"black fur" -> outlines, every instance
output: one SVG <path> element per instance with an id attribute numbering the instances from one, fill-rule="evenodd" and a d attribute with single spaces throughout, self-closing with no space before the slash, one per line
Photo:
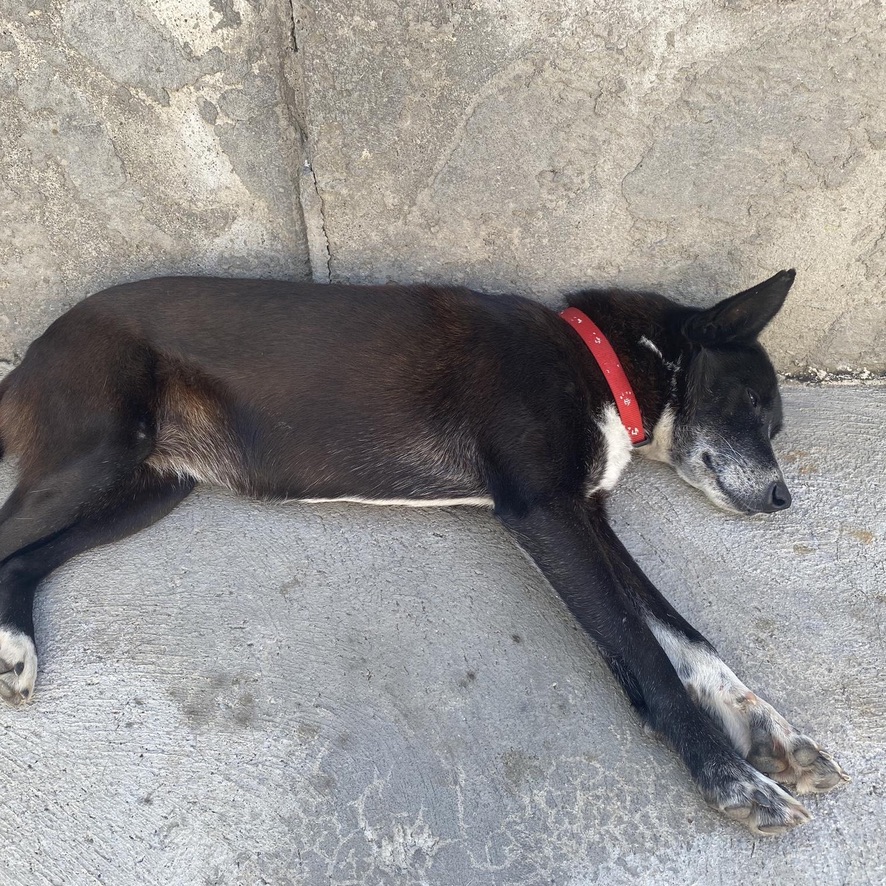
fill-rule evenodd
<path id="1" fill-rule="evenodd" d="M 0 623 L 33 638 L 32 602 L 37 584 L 46 574 L 82 550 L 123 537 L 161 518 L 203 480 L 263 499 L 363 498 L 428 500 L 489 497 L 496 515 L 531 556 L 599 647 L 636 709 L 676 749 L 707 798 L 722 808 L 749 783 L 751 768 L 717 723 L 695 703 L 647 624 L 651 617 L 700 648 L 711 648 L 647 580 L 609 528 L 605 514 L 607 465 L 614 455 L 601 424 L 612 399 L 603 374 L 579 337 L 556 313 L 533 301 L 448 288 L 327 286 L 262 281 L 168 278 L 115 287 L 81 302 L 51 326 L 0 386 L 0 443 L 20 459 L 20 481 L 0 513 Z M 648 434 L 671 423 L 650 449 L 726 506 L 745 511 L 779 509 L 787 495 L 768 440 L 782 420 L 775 375 L 755 337 L 781 306 L 794 272 L 783 272 L 765 283 L 703 312 L 652 294 L 584 292 L 568 300 L 593 318 L 614 345 L 638 397 Z M 796 823 L 789 808 L 764 812 L 758 797 L 755 816 L 774 827 Z M 715 443 L 716 436 L 739 442 L 747 462 L 737 467 Z"/>

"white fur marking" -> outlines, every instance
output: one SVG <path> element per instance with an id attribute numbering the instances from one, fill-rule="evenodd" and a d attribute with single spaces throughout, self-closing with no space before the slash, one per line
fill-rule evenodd
<path id="1" fill-rule="evenodd" d="M 604 408 L 602 416 L 597 425 L 603 433 L 604 441 L 604 463 L 602 475 L 596 485 L 587 491 L 588 496 L 600 490 L 610 491 L 616 484 L 631 458 L 633 447 L 630 437 L 623 423 L 615 406 L 608 403 Z"/>
<path id="2" fill-rule="evenodd" d="M 355 496 L 343 496 L 338 498 L 303 498 L 285 499 L 287 503 L 293 502 L 314 504 L 319 503 L 346 502 L 377 506 L 435 507 L 468 506 L 493 507 L 492 497 L 480 496 L 456 498 L 424 499 L 391 498 L 387 499 L 374 499 Z"/>
<path id="3" fill-rule="evenodd" d="M 664 358 L 659 348 L 649 339 L 645 336 L 641 336 L 639 343 L 653 351 L 656 355 L 664 361 Z"/>
<path id="4" fill-rule="evenodd" d="M 671 454 L 673 443 L 673 438 L 675 415 L 674 409 L 670 406 L 666 406 L 653 430 L 650 445 L 641 448 L 640 452 L 644 457 L 669 464 L 671 463 Z"/>
<path id="5" fill-rule="evenodd" d="M 0 670 L 7 670 L 5 674 L 0 674 L 0 695 L 10 703 L 17 705 L 32 698 L 37 671 L 37 655 L 33 641 L 24 633 L 12 628 L 0 628 L 0 660 L 4 663 Z M 15 669 L 18 664 L 24 665 L 20 674 L 15 673 Z"/>
<path id="6" fill-rule="evenodd" d="M 681 367 L 679 360 L 675 363 L 667 360 L 664 356 L 659 348 L 649 339 L 645 336 L 641 336 L 638 343 L 648 348 L 660 358 L 665 367 L 675 374 L 679 372 Z M 672 377 L 672 385 L 674 381 Z"/>
<path id="7" fill-rule="evenodd" d="M 646 616 L 647 623 L 671 662 L 684 685 L 694 693 L 698 704 L 713 714 L 723 727 L 735 746 L 743 755 L 747 755 L 751 745 L 750 724 L 746 713 L 747 707 L 757 704 L 757 698 L 722 661 L 709 649 L 688 639 L 651 616 Z"/>

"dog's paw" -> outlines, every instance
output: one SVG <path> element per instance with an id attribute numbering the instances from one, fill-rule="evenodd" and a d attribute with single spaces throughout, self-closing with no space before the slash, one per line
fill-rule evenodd
<path id="1" fill-rule="evenodd" d="M 704 791 L 706 801 L 728 817 L 744 824 L 755 834 L 766 836 L 778 835 L 809 821 L 812 817 L 802 804 L 773 781 L 749 766 L 739 769 L 730 768 L 731 772 L 716 780 L 715 785 Z"/>
<path id="2" fill-rule="evenodd" d="M 33 640 L 26 634 L 13 628 L 5 627 L 0 629 L 0 696 L 11 705 L 19 706 L 29 701 L 33 696 L 37 670 L 37 654 Z"/>
<path id="3" fill-rule="evenodd" d="M 751 743 L 748 760 L 753 766 L 779 783 L 788 785 L 799 794 L 822 793 L 845 785 L 851 779 L 833 758 L 819 747 L 810 737 L 801 733 L 793 727 L 767 703 L 759 699 L 749 718 Z"/>

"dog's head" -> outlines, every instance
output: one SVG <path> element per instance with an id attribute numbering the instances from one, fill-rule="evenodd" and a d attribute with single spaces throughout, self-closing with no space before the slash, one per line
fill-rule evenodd
<path id="1" fill-rule="evenodd" d="M 689 360 L 678 382 L 678 395 L 667 416 L 663 455 L 685 481 L 705 492 L 715 504 L 730 511 L 748 514 L 783 510 L 792 502 L 770 442 L 782 425 L 782 408 L 775 371 L 757 337 L 779 311 L 794 280 L 795 271 L 783 271 L 755 287 L 724 300 L 707 309 L 694 311 L 681 318 L 679 333 Z"/>

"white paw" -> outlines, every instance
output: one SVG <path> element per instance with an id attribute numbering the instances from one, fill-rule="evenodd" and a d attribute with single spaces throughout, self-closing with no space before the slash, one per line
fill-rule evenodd
<path id="1" fill-rule="evenodd" d="M 10 705 L 19 706 L 32 699 L 37 671 L 37 655 L 35 646 L 31 638 L 15 628 L 0 628 L 0 694 Z"/>
<path id="2" fill-rule="evenodd" d="M 788 785 L 798 794 L 825 792 L 845 785 L 850 779 L 835 760 L 811 739 L 797 730 L 769 704 L 748 689 L 709 647 L 690 641 L 682 634 L 651 618 L 647 621 L 677 671 L 689 694 L 697 704 L 711 715 L 730 739 L 734 747 L 758 770 L 777 782 Z"/>

